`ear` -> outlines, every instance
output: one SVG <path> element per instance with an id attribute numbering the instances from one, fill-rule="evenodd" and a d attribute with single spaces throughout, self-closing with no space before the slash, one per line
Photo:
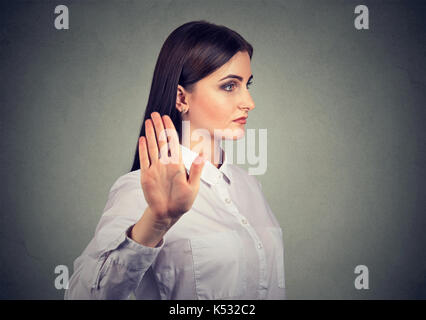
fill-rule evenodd
<path id="1" fill-rule="evenodd" d="M 189 106 L 188 103 L 188 94 L 184 88 L 180 85 L 178 85 L 177 92 L 176 103 L 176 107 L 179 111 L 180 112 L 185 111 L 183 110 L 188 111 Z"/>

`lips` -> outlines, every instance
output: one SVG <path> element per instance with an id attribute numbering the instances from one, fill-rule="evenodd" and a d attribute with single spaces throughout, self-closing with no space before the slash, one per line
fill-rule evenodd
<path id="1" fill-rule="evenodd" d="M 233 121 L 241 124 L 245 124 L 246 122 L 247 117 L 240 117 L 240 118 L 233 120 Z"/>

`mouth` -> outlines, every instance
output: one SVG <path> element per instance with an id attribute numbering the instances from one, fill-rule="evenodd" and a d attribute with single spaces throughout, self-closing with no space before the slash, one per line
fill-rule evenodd
<path id="1" fill-rule="evenodd" d="M 236 122 L 240 124 L 246 124 L 246 121 L 247 117 L 243 117 L 233 120 L 233 122 Z"/>

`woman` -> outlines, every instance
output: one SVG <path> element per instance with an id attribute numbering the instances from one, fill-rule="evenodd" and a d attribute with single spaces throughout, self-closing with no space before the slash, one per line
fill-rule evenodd
<path id="1" fill-rule="evenodd" d="M 74 263 L 74 269 L 65 298 L 70 299 L 127 299 L 132 293 L 138 299 L 285 299 L 283 250 L 281 229 L 264 196 L 259 182 L 242 169 L 231 164 L 219 142 L 223 139 L 240 139 L 244 134 L 244 124 L 248 114 L 255 106 L 248 89 L 252 77 L 250 65 L 253 49 L 239 34 L 227 28 L 202 21 L 195 21 L 184 24 L 172 32 L 163 45 L 156 66 L 132 170 L 118 179 L 111 188 L 108 201 L 94 237 L 82 254 Z"/>

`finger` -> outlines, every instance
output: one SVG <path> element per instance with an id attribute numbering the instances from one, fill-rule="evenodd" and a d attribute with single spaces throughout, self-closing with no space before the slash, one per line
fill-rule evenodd
<path id="1" fill-rule="evenodd" d="M 160 153 L 160 158 L 167 158 L 168 156 L 168 150 L 167 137 L 166 133 L 164 129 L 162 118 L 158 112 L 154 112 L 152 113 L 151 114 L 151 118 L 154 124 L 155 131 L 157 139 L 159 149 Z"/>
<path id="2" fill-rule="evenodd" d="M 179 138 L 177 132 L 173 123 L 171 119 L 168 115 L 164 115 L 162 118 L 169 138 L 169 143 L 170 155 L 172 159 L 172 161 L 176 161 L 178 163 L 182 163 L 182 157 L 180 147 Z"/>
<path id="3" fill-rule="evenodd" d="M 139 139 L 139 152 L 140 166 L 141 172 L 143 172 L 149 168 L 150 163 L 149 159 L 147 146 L 146 142 L 146 138 L 143 136 L 142 135 Z"/>
<path id="4" fill-rule="evenodd" d="M 190 169 L 188 183 L 192 186 L 194 187 L 198 187 L 203 167 L 204 167 L 206 160 L 203 156 L 199 155 L 198 155 L 193 162 Z"/>
<path id="5" fill-rule="evenodd" d="M 147 119 L 145 122 L 145 130 L 148 150 L 150 162 L 151 165 L 155 164 L 158 160 L 158 147 L 155 135 L 153 124 L 151 119 Z"/>

